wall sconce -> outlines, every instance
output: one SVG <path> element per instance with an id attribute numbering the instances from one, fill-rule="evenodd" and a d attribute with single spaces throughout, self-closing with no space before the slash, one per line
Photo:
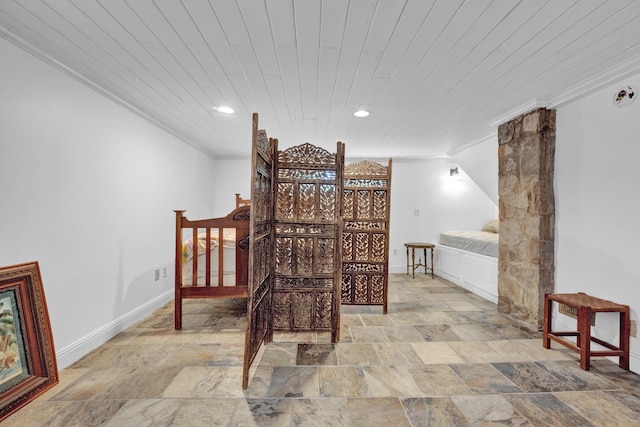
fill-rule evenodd
<path id="1" fill-rule="evenodd" d="M 455 177 L 459 176 L 459 174 L 458 167 L 450 169 L 450 177 Z"/>

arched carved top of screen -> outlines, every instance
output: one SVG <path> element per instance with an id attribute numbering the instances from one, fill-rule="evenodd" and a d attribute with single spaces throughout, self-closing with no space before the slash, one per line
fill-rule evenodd
<path id="1" fill-rule="evenodd" d="M 341 299 L 343 305 L 383 305 L 383 313 L 387 313 L 389 233 L 391 158 L 387 166 L 366 160 L 346 165 L 344 171 L 342 208 L 343 212 L 342 271 L 342 290 Z"/>
<path id="2" fill-rule="evenodd" d="M 336 155 L 334 152 L 333 154 L 322 148 L 307 143 L 292 147 L 283 151 L 279 152 L 278 162 L 283 163 L 288 163 L 297 167 L 302 167 L 305 165 L 309 165 L 314 167 L 326 165 L 336 165 Z"/>
<path id="3" fill-rule="evenodd" d="M 388 170 L 389 167 L 376 162 L 372 162 L 367 160 L 362 160 L 361 162 L 346 164 L 344 170 L 344 176 L 346 180 L 353 177 L 358 178 L 365 176 L 377 176 L 386 178 L 389 174 Z"/>

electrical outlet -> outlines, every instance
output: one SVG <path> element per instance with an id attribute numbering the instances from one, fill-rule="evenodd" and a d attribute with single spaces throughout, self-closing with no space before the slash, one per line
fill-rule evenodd
<path id="1" fill-rule="evenodd" d="M 630 323 L 630 336 L 634 338 L 637 338 L 637 321 L 635 320 L 631 320 Z"/>
<path id="2" fill-rule="evenodd" d="M 162 269 L 162 277 L 165 278 L 167 277 L 167 266 L 163 266 Z"/>
<path id="3" fill-rule="evenodd" d="M 414 216 L 420 216 L 420 210 L 418 209 L 414 209 Z"/>
<path id="4" fill-rule="evenodd" d="M 393 255 L 396 256 L 398 255 L 398 251 L 397 249 L 393 249 Z"/>
<path id="5" fill-rule="evenodd" d="M 160 277 L 160 269 L 156 269 L 154 272 L 155 277 L 155 281 L 158 281 Z"/>

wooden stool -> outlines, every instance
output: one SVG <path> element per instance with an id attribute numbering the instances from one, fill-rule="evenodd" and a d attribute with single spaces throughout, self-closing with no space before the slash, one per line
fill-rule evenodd
<path id="1" fill-rule="evenodd" d="M 406 247 L 407 257 L 407 274 L 409 274 L 409 268 L 411 267 L 413 275 L 412 277 L 415 278 L 415 269 L 421 266 L 425 268 L 425 274 L 428 274 L 428 271 L 431 271 L 431 277 L 434 278 L 433 257 L 433 253 L 435 245 L 431 243 L 410 242 L 403 245 Z M 415 264 L 415 249 L 424 249 L 424 264 L 419 260 L 419 264 Z M 430 250 L 431 260 L 430 267 L 428 266 L 427 257 L 427 250 Z M 411 249 L 411 265 L 409 262 L 409 249 Z"/>
<path id="2" fill-rule="evenodd" d="M 593 297 L 583 293 L 574 293 L 572 294 L 545 294 L 543 338 L 543 347 L 549 349 L 551 340 L 559 343 L 580 354 L 580 367 L 584 370 L 590 370 L 590 357 L 595 356 L 619 356 L 619 366 L 625 370 L 629 370 L 630 310 L 628 306 Z M 591 335 L 592 312 L 620 312 L 620 338 L 619 346 L 615 346 Z M 558 331 L 552 332 L 552 307 L 553 301 L 568 306 L 577 310 L 577 331 Z M 602 351 L 591 351 L 591 341 L 609 349 Z M 564 336 L 576 337 L 576 344 L 563 338 Z"/>

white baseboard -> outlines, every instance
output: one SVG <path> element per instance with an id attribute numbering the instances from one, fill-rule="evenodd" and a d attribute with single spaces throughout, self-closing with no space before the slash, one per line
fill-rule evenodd
<path id="1" fill-rule="evenodd" d="M 106 342 L 130 326 L 152 314 L 156 310 L 172 300 L 174 296 L 174 291 L 173 289 L 164 293 L 104 326 L 56 352 L 57 365 L 59 369 L 64 369 L 88 353 Z"/>

